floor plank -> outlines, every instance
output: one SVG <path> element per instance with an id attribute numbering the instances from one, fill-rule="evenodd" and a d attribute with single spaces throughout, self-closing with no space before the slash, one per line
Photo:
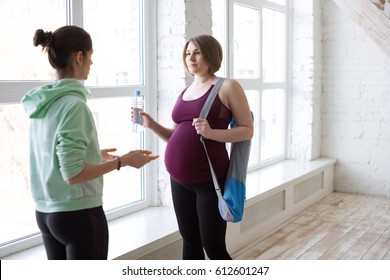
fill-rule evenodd
<path id="1" fill-rule="evenodd" d="M 236 252 L 232 254 L 234 259 L 252 259 L 315 260 L 319 259 L 334 260 L 340 259 L 355 260 L 362 259 L 373 260 L 390 259 L 390 198 L 340 193 L 335 192 L 326 197 L 319 202 L 285 222 L 277 229 L 259 238 Z"/>

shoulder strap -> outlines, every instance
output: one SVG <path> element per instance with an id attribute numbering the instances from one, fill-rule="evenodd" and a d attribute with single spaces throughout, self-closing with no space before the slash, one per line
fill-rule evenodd
<path id="1" fill-rule="evenodd" d="M 212 90 L 209 95 L 205 102 L 205 103 L 200 113 L 200 116 L 198 117 L 205 119 L 207 116 L 216 97 L 221 87 L 224 80 L 224 78 L 216 78 L 218 79 Z"/>
<path id="2" fill-rule="evenodd" d="M 204 104 L 200 113 L 200 118 L 206 118 L 215 99 L 219 91 L 224 80 L 224 78 L 218 78 L 218 79 L 212 90 L 209 95 Z M 209 164 L 212 177 L 216 193 L 219 199 L 222 199 L 222 194 L 216 175 L 210 159 L 207 150 L 204 139 L 204 138 L 201 134 L 200 139 L 201 143 L 202 142 Z"/>

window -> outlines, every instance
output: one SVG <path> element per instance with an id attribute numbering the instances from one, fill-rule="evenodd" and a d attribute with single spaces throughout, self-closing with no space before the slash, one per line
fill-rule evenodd
<path id="1" fill-rule="evenodd" d="M 3 41 L 0 50 L 0 58 L 2 62 L 0 73 L 0 147 L 2 154 L 0 161 L 0 222 L 2 230 L 0 237 L 0 257 L 12 253 L 15 240 L 28 246 L 39 239 L 35 218 L 34 208 L 29 189 L 28 136 L 28 120 L 19 101 L 25 93 L 34 87 L 55 79 L 54 72 L 48 62 L 46 53 L 39 47 L 35 48 L 32 43 L 32 38 L 36 29 L 52 31 L 61 26 L 69 24 L 83 26 L 92 36 L 94 52 L 90 75 L 85 83 L 91 93 L 88 103 L 94 116 L 99 135 L 100 148 L 116 147 L 119 154 L 138 148 L 150 148 L 144 137 L 143 133 L 137 134 L 132 133 L 130 117 L 131 98 L 136 90 L 140 90 L 145 96 L 147 109 L 150 98 L 148 94 L 149 88 L 153 86 L 145 74 L 153 61 L 150 57 L 155 57 L 153 47 L 146 48 L 144 42 L 153 37 L 147 25 L 154 19 L 148 13 L 154 4 L 141 0 L 117 0 L 114 6 L 110 1 L 98 0 L 43 0 L 38 2 L 29 0 L 14 1 L 10 0 L 0 0 L 1 7 L 0 16 L 2 24 L 0 28 L 3 38 L 10 38 Z M 144 186 L 157 187 L 146 180 L 153 181 L 155 171 L 147 167 L 142 169 L 127 168 L 105 175 L 104 204 L 108 219 L 114 218 L 148 206 L 149 190 Z M 34 241 L 25 238 L 33 236 Z M 18 250 L 24 249 L 18 245 Z"/>
<path id="2" fill-rule="evenodd" d="M 229 1 L 217 0 L 212 0 L 213 22 L 213 33 L 223 46 L 225 59 L 229 60 L 226 70 L 226 75 L 238 80 L 243 87 L 254 115 L 254 123 L 255 129 L 252 141 L 251 152 L 249 163 L 250 170 L 256 169 L 267 164 L 284 159 L 285 155 L 286 132 L 288 128 L 286 124 L 288 95 L 287 66 L 287 35 L 288 1 L 284 0 L 263 1 L 247 0 L 233 0 Z"/>
<path id="3" fill-rule="evenodd" d="M 137 0 L 117 0 L 114 5 L 111 1 L 83 0 L 83 26 L 91 35 L 93 39 L 94 51 L 93 58 L 94 64 L 86 85 L 91 86 L 139 85 L 143 84 L 142 37 L 141 12 L 141 1 Z"/>
<path id="4" fill-rule="evenodd" d="M 0 80 L 24 81 L 29 80 L 49 80 L 54 77 L 52 69 L 48 62 L 47 56 L 43 55 L 40 47 L 35 48 L 32 43 L 33 36 L 36 29 L 53 30 L 60 26 L 66 25 L 66 1 L 62 0 L 44 0 L 39 2 L 39 5 L 33 1 L 25 0 L 20 1 L 4 0 L 0 0 L 1 7 L 0 14 L 1 24 L 0 28 L 3 38 L 0 50 L 0 59 L 2 66 L 0 69 Z"/>

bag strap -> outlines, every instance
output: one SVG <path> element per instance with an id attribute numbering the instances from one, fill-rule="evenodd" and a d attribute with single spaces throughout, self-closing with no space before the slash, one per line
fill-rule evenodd
<path id="1" fill-rule="evenodd" d="M 206 118 L 217 95 L 221 87 L 224 80 L 224 78 L 218 78 L 218 79 L 209 95 L 204 104 L 200 113 L 200 118 Z M 200 136 L 200 141 L 202 142 L 209 164 L 215 190 L 218 197 L 218 198 L 222 198 L 222 194 L 215 172 L 208 154 L 205 142 L 203 135 Z"/>
<path id="2" fill-rule="evenodd" d="M 205 102 L 200 113 L 199 118 L 206 119 L 213 103 L 222 85 L 224 80 L 224 78 L 216 78 L 217 80 L 213 88 Z"/>

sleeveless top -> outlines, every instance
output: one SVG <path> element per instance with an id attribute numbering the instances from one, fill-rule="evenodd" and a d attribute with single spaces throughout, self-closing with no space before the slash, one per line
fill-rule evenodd
<path id="1" fill-rule="evenodd" d="M 200 135 L 196 133 L 194 126 L 192 126 L 193 118 L 198 118 L 201 110 L 205 102 L 213 87 L 213 84 L 206 93 L 197 99 L 188 101 L 183 100 L 183 95 L 186 89 L 180 94 L 172 111 L 172 119 L 177 125 L 167 144 L 165 154 L 165 163 L 167 171 L 176 182 L 184 184 L 200 183 L 212 181 L 211 173 L 206 155 L 200 139 Z M 226 147 L 226 143 L 212 140 L 206 139 L 206 144 L 217 178 L 225 180 L 229 164 L 229 159 Z M 227 129 L 232 117 L 231 111 L 225 106 L 217 96 L 211 108 L 207 119 L 211 128 L 216 129 Z"/>

